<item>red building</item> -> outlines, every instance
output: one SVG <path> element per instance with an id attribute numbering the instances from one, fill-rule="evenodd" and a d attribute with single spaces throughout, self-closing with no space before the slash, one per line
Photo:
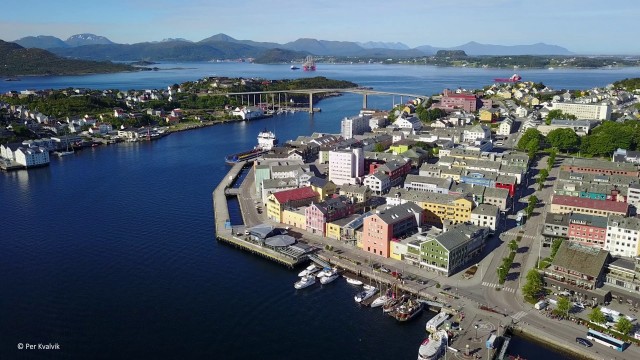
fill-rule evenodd
<path id="1" fill-rule="evenodd" d="M 507 189 L 509 192 L 509 196 L 512 197 L 515 195 L 516 185 L 517 181 L 515 177 L 511 176 L 499 175 L 496 179 L 495 186 L 496 188 L 500 188 Z"/>
<path id="2" fill-rule="evenodd" d="M 458 94 L 448 89 L 445 89 L 439 103 L 433 106 L 442 109 L 446 111 L 451 111 L 457 109 L 462 109 L 468 112 L 475 112 L 478 107 L 478 99 L 475 94 L 462 93 Z"/>
<path id="3" fill-rule="evenodd" d="M 391 186 L 398 186 L 404 181 L 404 177 L 411 171 L 411 161 L 406 161 L 404 162 L 392 160 L 385 163 L 373 162 L 369 164 L 369 174 L 373 174 L 377 172 L 381 172 L 385 174 L 390 177 Z"/>
<path id="4" fill-rule="evenodd" d="M 366 217 L 363 222 L 362 249 L 367 252 L 383 257 L 388 258 L 390 253 L 390 241 L 393 239 L 416 230 L 424 221 L 424 210 L 419 206 L 411 202 L 388 208 L 386 210 L 378 211 L 373 215 Z"/>
<path id="5" fill-rule="evenodd" d="M 608 221 L 607 217 L 596 216 L 585 214 L 579 214 L 575 213 L 569 215 L 569 222 L 568 237 L 570 241 L 573 241 L 585 246 L 603 248 L 606 240 L 607 221 Z"/>

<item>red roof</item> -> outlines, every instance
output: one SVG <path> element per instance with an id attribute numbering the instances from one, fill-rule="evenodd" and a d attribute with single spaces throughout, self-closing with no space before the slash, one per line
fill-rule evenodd
<path id="1" fill-rule="evenodd" d="M 552 204 L 564 206 L 569 206 L 594 209 L 627 214 L 629 205 L 625 202 L 621 202 L 606 200 L 598 200 L 562 195 L 554 195 L 553 197 Z"/>
<path id="2" fill-rule="evenodd" d="M 293 201 L 302 200 L 316 197 L 318 195 L 313 191 L 311 187 L 302 187 L 300 188 L 294 189 L 277 192 L 273 194 L 279 204 L 284 204 L 288 202 Z"/>
<path id="3" fill-rule="evenodd" d="M 476 96 L 475 95 L 465 94 L 457 94 L 453 93 L 455 94 L 450 94 L 445 97 L 454 98 L 460 98 L 470 100 L 475 100 L 476 98 Z"/>

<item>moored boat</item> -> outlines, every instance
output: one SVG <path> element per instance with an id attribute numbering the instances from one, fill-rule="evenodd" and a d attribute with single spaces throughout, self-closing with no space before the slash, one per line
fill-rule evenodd
<path id="1" fill-rule="evenodd" d="M 390 313 L 392 312 L 405 301 L 407 300 L 407 297 L 403 295 L 404 296 L 389 299 L 383 306 L 383 312 L 386 313 Z"/>
<path id="2" fill-rule="evenodd" d="M 311 274 L 317 272 L 315 271 L 321 270 L 314 264 L 312 264 L 310 265 L 298 274 L 299 277 L 304 277 Z"/>
<path id="3" fill-rule="evenodd" d="M 418 356 L 418 360 L 437 360 L 441 355 L 445 349 L 448 344 L 448 335 L 446 331 L 442 330 L 432 334 L 427 338 L 423 341 L 419 349 Z"/>
<path id="4" fill-rule="evenodd" d="M 375 299 L 371 304 L 370 307 L 374 308 L 375 307 L 379 307 L 384 305 L 390 298 L 385 294 L 383 294 Z"/>
<path id="5" fill-rule="evenodd" d="M 323 284 L 327 284 L 331 282 L 332 282 L 339 277 L 339 274 L 336 272 L 329 276 L 325 276 L 320 278 L 320 283 Z"/>
<path id="6" fill-rule="evenodd" d="M 289 68 L 292 70 L 296 70 L 300 69 L 300 68 L 294 65 L 293 65 Z"/>
<path id="7" fill-rule="evenodd" d="M 330 276 L 334 273 L 337 272 L 333 269 L 329 268 L 324 268 L 316 274 L 316 277 L 320 278 L 323 277 Z"/>
<path id="8" fill-rule="evenodd" d="M 303 276 L 299 281 L 294 284 L 294 288 L 297 289 L 302 289 L 314 284 L 316 281 L 314 276 Z"/>
<path id="9" fill-rule="evenodd" d="M 423 310 L 424 304 L 416 300 L 410 299 L 404 303 L 397 308 L 393 314 L 394 318 L 398 321 L 403 322 L 411 320 L 415 317 Z"/>
<path id="10" fill-rule="evenodd" d="M 265 130 L 259 133 L 257 138 L 258 144 L 252 149 L 234 154 L 229 155 L 225 156 L 225 162 L 232 165 L 241 161 L 246 161 L 254 159 L 266 153 L 271 150 L 274 146 L 278 144 L 278 140 L 273 132 Z"/>
<path id="11" fill-rule="evenodd" d="M 430 332 L 436 332 L 439 326 L 440 326 L 449 318 L 449 314 L 448 314 L 444 312 L 440 312 L 426 323 L 426 330 Z"/>
<path id="12" fill-rule="evenodd" d="M 343 276 L 349 284 L 360 286 L 363 285 L 362 281 L 348 277 L 343 275 Z"/>
<path id="13" fill-rule="evenodd" d="M 374 287 L 370 287 L 368 288 L 367 288 L 363 291 L 359 293 L 354 296 L 354 300 L 358 303 L 360 303 L 376 294 L 378 290 Z"/>

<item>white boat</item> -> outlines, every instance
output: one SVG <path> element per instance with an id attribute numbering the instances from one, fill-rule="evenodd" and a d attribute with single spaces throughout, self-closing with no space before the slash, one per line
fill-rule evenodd
<path id="1" fill-rule="evenodd" d="M 419 349 L 418 360 L 438 360 L 448 344 L 448 336 L 446 331 L 441 330 L 437 332 L 432 334 L 427 338 L 423 341 Z"/>
<path id="2" fill-rule="evenodd" d="M 58 151 L 54 152 L 55 154 L 56 155 L 60 157 L 74 154 L 74 150 L 69 150 L 71 151 Z"/>
<path id="3" fill-rule="evenodd" d="M 320 270 L 319 269 L 315 264 L 310 264 L 305 270 L 301 271 L 298 275 L 299 277 L 303 277 L 313 273 L 316 271 Z"/>
<path id="4" fill-rule="evenodd" d="M 358 303 L 360 303 L 365 300 L 368 299 L 376 294 L 378 290 L 374 287 L 370 287 L 365 290 L 359 293 L 354 296 L 354 300 Z"/>
<path id="5" fill-rule="evenodd" d="M 426 330 L 433 333 L 437 332 L 438 327 L 442 325 L 449 317 L 449 314 L 448 314 L 444 312 L 440 312 L 426 323 Z"/>
<path id="6" fill-rule="evenodd" d="M 294 284 L 294 288 L 297 289 L 302 289 L 314 284 L 316 281 L 314 276 L 304 276 L 299 281 Z"/>
<path id="7" fill-rule="evenodd" d="M 349 284 L 360 286 L 363 285 L 362 281 L 356 279 L 350 278 L 346 276 L 343 275 L 343 276 Z"/>
<path id="8" fill-rule="evenodd" d="M 320 283 L 323 284 L 327 284 L 333 281 L 339 277 L 339 274 L 336 272 L 329 276 L 325 276 L 320 278 Z"/>
<path id="9" fill-rule="evenodd" d="M 375 307 L 379 307 L 385 304 L 390 298 L 390 297 L 386 295 L 382 295 L 378 297 L 371 303 L 370 307 L 375 308 Z"/>
<path id="10" fill-rule="evenodd" d="M 335 274 L 335 270 L 330 268 L 325 268 L 316 274 L 316 277 L 320 278 L 322 277 L 331 276 L 334 272 Z"/>

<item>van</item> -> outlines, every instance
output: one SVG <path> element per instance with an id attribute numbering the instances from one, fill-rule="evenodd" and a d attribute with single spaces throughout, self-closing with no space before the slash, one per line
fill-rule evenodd
<path id="1" fill-rule="evenodd" d="M 547 307 L 548 303 L 545 301 L 538 301 L 534 306 L 535 309 L 540 310 L 541 310 Z"/>

